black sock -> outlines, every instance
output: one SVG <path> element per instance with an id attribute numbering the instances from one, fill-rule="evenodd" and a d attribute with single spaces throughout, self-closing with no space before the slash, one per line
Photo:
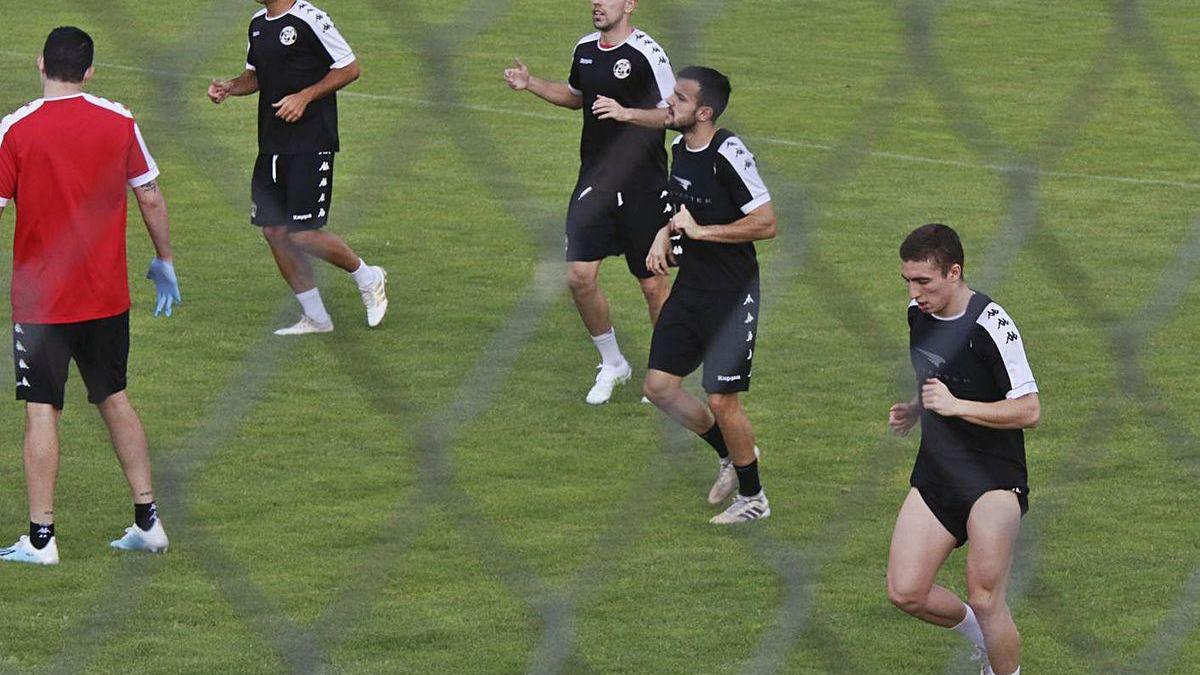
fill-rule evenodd
<path id="1" fill-rule="evenodd" d="M 29 540 L 35 549 L 43 549 L 55 535 L 53 523 L 49 524 L 39 524 L 31 521 L 29 527 Z"/>
<path id="2" fill-rule="evenodd" d="M 150 530 L 153 526 L 156 520 L 156 505 L 154 501 L 144 504 L 134 504 L 135 512 L 135 522 L 138 528 L 144 531 Z"/>
<path id="3" fill-rule="evenodd" d="M 725 459 L 729 457 L 729 452 L 722 434 L 716 420 L 708 431 L 698 435 L 710 445 L 717 453 L 721 459 Z"/>
<path id="4" fill-rule="evenodd" d="M 739 484 L 739 495 L 746 497 L 751 497 L 756 495 L 762 491 L 762 488 L 759 476 L 757 459 L 745 466 L 735 466 L 735 469 Z"/>

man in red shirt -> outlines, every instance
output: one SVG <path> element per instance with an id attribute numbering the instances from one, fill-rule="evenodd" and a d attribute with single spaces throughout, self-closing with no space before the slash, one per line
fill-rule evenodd
<path id="1" fill-rule="evenodd" d="M 39 63 L 45 95 L 0 120 L 0 216 L 10 200 L 16 204 L 12 285 L 13 351 L 17 399 L 26 401 L 26 428 L 23 452 L 30 512 L 30 533 L 0 552 L 0 561 L 53 565 L 59 560 L 54 528 L 53 501 L 59 461 L 57 425 L 62 409 L 70 359 L 74 359 L 86 386 L 89 400 L 99 409 L 132 492 L 136 523 L 110 545 L 117 549 L 165 551 L 169 541 L 156 515 L 147 443 L 141 421 L 125 394 L 129 339 L 129 297 L 126 254 L 126 185 L 133 188 L 156 253 L 146 276 L 157 284 L 158 304 L 155 313 L 170 313 L 180 297 L 173 267 L 165 200 L 155 181 L 159 171 L 130 112 L 120 105 L 82 92 L 92 75 L 93 41 L 83 30 L 62 26 L 49 33 Z"/>

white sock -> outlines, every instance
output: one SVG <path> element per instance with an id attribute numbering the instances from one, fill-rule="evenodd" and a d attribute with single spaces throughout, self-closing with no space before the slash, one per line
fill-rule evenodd
<path id="1" fill-rule="evenodd" d="M 374 269 L 367 265 L 360 257 L 360 263 L 357 269 L 350 273 L 357 285 L 361 289 L 365 289 L 376 282 L 378 277 Z"/>
<path id="2" fill-rule="evenodd" d="M 966 614 L 963 620 L 952 629 L 964 636 L 974 644 L 982 649 L 986 649 L 985 642 L 980 625 L 971 607 L 964 603 Z"/>
<path id="3" fill-rule="evenodd" d="M 304 314 L 314 321 L 322 324 L 329 323 L 331 319 L 323 304 L 318 288 L 315 287 L 307 291 L 295 295 L 302 307 Z"/>
<path id="4" fill-rule="evenodd" d="M 601 355 L 603 365 L 608 366 L 618 366 L 624 363 L 625 359 L 620 350 L 615 335 L 615 329 L 611 329 L 602 335 L 591 337 L 594 343 Z"/>

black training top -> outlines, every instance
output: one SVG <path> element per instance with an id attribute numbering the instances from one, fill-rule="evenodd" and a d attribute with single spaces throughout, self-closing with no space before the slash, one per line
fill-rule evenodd
<path id="1" fill-rule="evenodd" d="M 258 133 L 260 154 L 303 154 L 339 150 L 336 93 L 310 103 L 299 121 L 291 124 L 276 117 L 273 105 L 281 99 L 319 82 L 333 69 L 345 67 L 355 60 L 355 55 L 328 15 L 307 1 L 298 0 L 286 13 L 270 19 L 264 9 L 255 14 L 249 26 L 246 68 L 256 71 L 259 88 Z"/>
<path id="2" fill-rule="evenodd" d="M 957 399 L 990 402 L 1017 398 L 1038 391 L 1018 330 L 1005 310 L 983 293 L 975 292 L 964 314 L 947 320 L 921 312 L 914 302 L 909 306 L 910 357 L 916 375 L 918 391 L 927 378 L 940 379 Z M 911 478 L 911 485 L 921 488 L 935 488 L 971 500 L 991 489 L 1028 489 L 1023 430 L 994 430 L 954 417 L 944 417 L 924 409 L 921 415 L 921 443 Z"/>
<path id="3" fill-rule="evenodd" d="M 725 129 L 719 129 L 705 148 L 689 149 L 681 136 L 676 138 L 672 147 L 672 164 L 669 187 L 671 203 L 677 207 L 684 204 L 700 225 L 731 224 L 772 199 L 758 172 L 755 158 L 737 136 Z M 680 234 L 672 246 L 680 268 L 676 283 L 685 286 L 707 290 L 746 291 L 759 276 L 754 244 L 749 242 L 736 244 L 694 241 Z"/>
<path id="4" fill-rule="evenodd" d="M 568 84 L 571 91 L 583 98 L 583 127 L 580 145 L 581 164 L 579 178 L 580 184 L 604 191 L 659 192 L 665 188 L 666 174 L 665 131 L 612 120 L 599 120 L 592 111 L 593 103 L 602 95 L 611 98 L 626 108 L 648 109 L 665 107 L 667 98 L 674 92 L 675 78 L 665 51 L 644 32 L 635 30 L 622 44 L 602 47 L 598 31 L 581 39 L 575 47 Z"/>

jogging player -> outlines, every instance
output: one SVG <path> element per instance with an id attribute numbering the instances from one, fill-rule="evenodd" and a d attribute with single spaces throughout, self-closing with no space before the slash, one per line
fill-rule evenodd
<path id="1" fill-rule="evenodd" d="M 611 320 L 608 302 L 598 284 L 599 267 L 604 257 L 624 254 L 629 271 L 638 279 L 649 310 L 651 322 L 655 322 L 669 291 L 669 278 L 651 274 L 644 262 L 655 235 L 671 214 L 666 198 L 666 154 L 664 148 L 667 99 L 675 84 L 667 53 L 648 35 L 632 26 L 631 17 L 638 0 L 592 0 L 592 22 L 597 31 L 582 38 L 575 47 L 568 83 L 554 82 L 533 76 L 519 59 L 504 74 L 511 89 L 528 91 L 553 104 L 584 112 L 580 147 L 581 167 L 568 209 L 566 228 L 567 282 L 583 322 L 601 356 L 599 371 L 586 399 L 591 405 L 608 402 L 616 386 L 629 380 L 633 371 L 619 348 Z"/>
<path id="2" fill-rule="evenodd" d="M 753 242 L 776 236 L 776 218 L 769 193 L 758 172 L 754 157 L 736 134 L 715 124 L 727 106 L 732 86 L 724 75 L 711 68 L 689 67 L 680 71 L 668 108 L 668 126 L 683 132 L 673 143 L 670 194 L 679 211 L 657 234 L 645 264 L 651 271 L 665 279 L 669 265 L 677 261 L 680 271 L 654 331 L 644 392 L 655 405 L 710 444 L 719 456 L 718 474 L 707 500 L 720 505 L 737 487 L 738 495 L 724 511 L 712 518 L 711 523 L 732 524 L 768 517 L 771 509 L 760 482 L 754 431 L 738 396 L 749 389 L 760 316 L 759 271 Z M 682 388 L 682 380 L 703 363 L 703 387 L 707 395 L 707 406 Z"/>
<path id="3" fill-rule="evenodd" d="M 258 118 L 258 154 L 251 179 L 251 223 L 261 227 L 282 276 L 288 282 L 304 312 L 297 324 L 274 331 L 278 336 L 331 332 L 334 326 L 317 289 L 310 255 L 348 271 L 357 285 L 367 312 L 367 326 L 376 327 L 387 313 L 386 274 L 382 267 L 368 265 L 337 235 L 324 231 L 332 205 L 335 156 L 339 150 L 337 92 L 360 76 L 357 58 L 328 15 L 310 3 L 302 0 L 255 0 L 266 7 L 253 15 L 248 32 L 248 51 L 244 73 L 232 80 L 214 80 L 208 88 L 208 97 L 218 105 L 229 97 L 259 93 Z"/>
<path id="4" fill-rule="evenodd" d="M 922 620 L 957 631 L 972 643 L 983 673 L 1019 674 L 1020 640 L 1006 601 L 1006 589 L 1021 518 L 1028 508 L 1028 489 L 1023 430 L 1037 425 L 1040 415 L 1038 389 L 1024 350 L 1022 336 L 1007 311 L 983 293 L 971 289 L 964 280 L 964 251 L 956 232 L 946 225 L 930 224 L 915 229 L 900 246 L 901 272 L 909 291 L 910 356 L 919 392 L 911 401 L 891 406 L 888 425 L 902 435 L 920 422 L 921 440 L 908 495 L 902 506 L 893 533 L 887 574 L 889 598 L 898 608 Z M 964 604 L 954 593 L 934 583 L 937 572 L 952 551 L 968 541 L 967 568 L 968 603 Z"/>
<path id="5" fill-rule="evenodd" d="M 108 431 L 133 496 L 135 524 L 110 545 L 117 549 L 166 551 L 169 541 L 156 512 L 146 437 L 138 415 L 126 395 L 130 303 L 126 255 L 126 189 L 132 187 L 156 254 L 146 275 L 157 284 L 156 314 L 170 315 L 180 296 L 173 267 L 166 204 L 156 182 L 159 171 L 130 112 L 122 105 L 82 92 L 93 73 L 93 40 L 79 28 L 61 27 L 50 32 L 38 61 L 44 95 L 0 120 L 0 214 L 11 199 L 16 205 L 11 295 L 16 399 L 25 401 L 26 421 L 23 455 L 30 515 L 29 534 L 0 552 L 0 561 L 53 565 L 59 562 L 53 506 L 59 462 L 58 421 L 63 408 L 69 362 L 74 360 L 87 389 L 89 402 L 96 405 Z"/>

